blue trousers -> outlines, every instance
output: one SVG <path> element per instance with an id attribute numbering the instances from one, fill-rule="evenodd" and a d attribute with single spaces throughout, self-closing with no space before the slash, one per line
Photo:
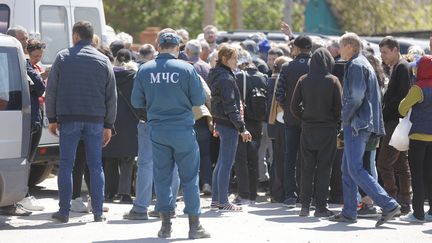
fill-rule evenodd
<path id="1" fill-rule="evenodd" d="M 140 122 L 137 124 L 138 130 L 138 156 L 137 161 L 136 184 L 136 196 L 132 210 L 136 212 L 143 213 L 147 212 L 148 208 L 150 205 L 152 197 L 153 179 L 153 162 L 152 143 L 150 137 L 150 127 L 148 123 Z M 174 167 L 171 185 L 171 189 L 174 197 L 176 196 L 179 188 L 179 181 L 178 170 L 176 166 Z M 172 208 L 175 208 L 175 199 L 171 203 Z M 158 210 L 156 207 L 156 211 Z"/>
<path id="2" fill-rule="evenodd" d="M 103 128 L 103 123 L 77 122 L 62 122 L 60 126 L 60 157 L 58 175 L 59 208 L 60 215 L 68 216 L 70 211 L 72 195 L 72 173 L 78 144 L 81 138 L 84 140 L 87 164 L 89 169 L 90 175 L 91 190 L 90 190 L 93 214 L 98 216 L 103 214 L 104 188 L 104 173 L 102 167 L 102 154 Z"/>
<path id="3" fill-rule="evenodd" d="M 151 127 L 151 137 L 153 153 L 153 158 L 154 164 L 153 169 L 158 211 L 164 213 L 168 213 L 174 210 L 175 201 L 171 186 L 175 165 L 177 164 L 181 185 L 183 189 L 185 206 L 184 213 L 190 215 L 198 216 L 201 212 L 200 205 L 199 184 L 199 175 L 200 157 L 198 144 L 196 138 L 196 134 L 192 126 L 188 127 Z"/>
<path id="4" fill-rule="evenodd" d="M 357 218 L 357 200 L 358 186 L 361 187 L 366 194 L 371 197 L 374 202 L 383 209 L 383 212 L 388 212 L 394 209 L 398 204 L 394 199 L 389 196 L 386 192 L 370 174 L 363 168 L 363 157 L 366 145 L 370 135 L 370 133 L 362 130 L 356 135 L 353 134 L 353 129 L 349 126 L 343 126 L 344 134 L 344 152 L 341 170 L 342 170 L 343 193 L 344 201 L 344 207 L 342 211 L 344 216 L 355 219 Z"/>

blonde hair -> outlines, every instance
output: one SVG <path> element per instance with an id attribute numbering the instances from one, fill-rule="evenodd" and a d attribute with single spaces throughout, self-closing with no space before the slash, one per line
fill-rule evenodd
<path id="1" fill-rule="evenodd" d="M 341 47 L 345 46 L 346 45 L 351 45 L 356 53 L 360 52 L 361 46 L 362 48 L 362 43 L 358 35 L 352 32 L 348 32 L 341 36 L 339 43 Z"/>
<path id="2" fill-rule="evenodd" d="M 233 56 L 238 54 L 238 49 L 235 47 L 229 44 L 222 44 L 218 50 L 218 58 L 217 62 L 220 63 L 221 63 L 225 60 L 226 61 L 232 58 Z"/>
<path id="3" fill-rule="evenodd" d="M 99 48 L 100 46 L 100 41 L 101 43 L 99 36 L 95 34 L 93 36 L 91 45 L 96 48 Z"/>

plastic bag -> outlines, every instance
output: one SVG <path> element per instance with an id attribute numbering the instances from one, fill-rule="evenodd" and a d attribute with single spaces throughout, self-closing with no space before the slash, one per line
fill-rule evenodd
<path id="1" fill-rule="evenodd" d="M 412 124 L 410 120 L 411 110 L 411 108 L 408 113 L 404 118 L 400 119 L 399 123 L 395 129 L 390 140 L 389 145 L 392 146 L 399 151 L 407 151 L 409 148 L 409 133 L 411 129 Z"/>

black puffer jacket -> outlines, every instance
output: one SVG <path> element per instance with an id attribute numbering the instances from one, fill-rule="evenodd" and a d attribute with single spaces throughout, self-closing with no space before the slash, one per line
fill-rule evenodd
<path id="1" fill-rule="evenodd" d="M 216 67 L 211 69 L 209 73 L 208 79 L 208 83 L 211 90 L 211 112 L 214 120 L 216 124 L 223 124 L 229 126 L 234 126 L 241 134 L 245 129 L 245 124 L 240 114 L 240 95 L 239 90 L 236 84 L 236 80 L 234 75 L 230 68 L 222 64 L 217 64 Z"/>

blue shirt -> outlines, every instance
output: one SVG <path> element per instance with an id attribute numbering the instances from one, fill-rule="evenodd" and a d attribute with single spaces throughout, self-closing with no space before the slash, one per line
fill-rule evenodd
<path id="1" fill-rule="evenodd" d="M 166 53 L 160 53 L 157 58 L 142 65 L 140 67 L 135 80 L 131 98 L 132 105 L 136 108 L 147 108 L 148 121 L 151 126 L 193 126 L 195 122 L 192 110 L 192 106 L 199 106 L 205 103 L 205 93 L 197 73 L 192 65 L 184 61 L 176 59 L 174 55 Z"/>

